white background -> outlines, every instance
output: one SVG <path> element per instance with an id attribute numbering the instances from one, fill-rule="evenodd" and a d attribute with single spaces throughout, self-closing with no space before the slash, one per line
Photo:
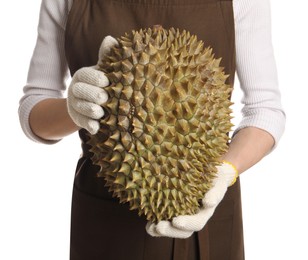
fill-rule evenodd
<path id="1" fill-rule="evenodd" d="M 0 18 L 1 34 L 0 48 L 1 80 L 0 87 L 1 91 L 0 106 L 1 138 L 0 147 L 1 151 L 0 188 L 0 259 L 5 260 L 29 259 L 34 260 L 61 260 L 68 259 L 69 249 L 70 209 L 72 185 L 75 166 L 80 152 L 80 145 L 78 135 L 74 134 L 56 145 L 50 146 L 35 143 L 28 140 L 21 131 L 17 117 L 18 102 L 22 94 L 22 88 L 25 83 L 29 63 L 35 43 L 40 0 L 22 1 L 2 1 Z M 258 164 L 242 175 L 242 188 L 246 259 L 251 260 L 308 260 L 307 242 L 308 224 L 307 202 L 308 194 L 307 185 L 308 181 L 307 156 L 308 139 L 306 126 L 308 108 L 307 104 L 308 90 L 307 77 L 308 45 L 307 32 L 308 18 L 307 11 L 308 5 L 306 0 L 294 0 L 290 1 L 272 0 L 273 40 L 284 107 L 287 114 L 287 125 L 285 133 L 277 149 Z M 233 100 L 238 104 L 234 107 L 235 123 L 240 119 L 240 94 L 237 85 Z"/>

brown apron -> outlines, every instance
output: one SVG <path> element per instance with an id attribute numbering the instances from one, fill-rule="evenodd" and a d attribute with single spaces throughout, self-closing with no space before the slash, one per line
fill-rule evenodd
<path id="1" fill-rule="evenodd" d="M 118 200 L 112 196 L 104 186 L 104 180 L 95 176 L 99 168 L 91 163 L 89 148 L 86 144 L 87 138 L 85 130 L 81 130 L 80 135 L 82 142 L 83 153 L 78 163 L 74 184 L 72 203 L 71 236 L 70 259 L 75 260 L 195 260 L 244 260 L 244 252 L 240 192 L 239 181 L 229 189 L 225 197 L 204 229 L 187 239 L 155 238 L 148 235 L 145 230 L 146 221 L 144 217 L 139 217 L 136 211 L 130 211 L 126 204 L 119 204 Z M 229 83 L 233 84 L 235 68 L 235 53 L 233 9 L 231 0 L 74 0 L 69 16 L 66 29 L 66 56 L 72 76 L 79 68 L 96 64 L 97 60 L 99 47 L 104 37 L 108 35 L 118 37 L 131 30 L 150 27 L 156 24 L 160 24 L 165 28 L 173 27 L 188 30 L 213 48 L 216 57 L 222 57 L 222 65 L 230 76 Z"/>

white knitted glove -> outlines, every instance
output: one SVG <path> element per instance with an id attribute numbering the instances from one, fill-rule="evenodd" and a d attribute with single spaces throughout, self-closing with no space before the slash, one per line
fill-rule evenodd
<path id="1" fill-rule="evenodd" d="M 108 97 L 107 92 L 103 88 L 109 85 L 109 81 L 103 72 L 97 70 L 97 66 L 93 66 L 91 67 L 85 67 L 78 70 L 74 75 L 68 89 L 67 104 L 68 112 L 74 123 L 80 127 L 85 129 L 92 134 L 96 134 L 99 129 L 100 125 L 98 120 L 104 116 L 104 109 L 100 106 L 107 101 Z M 99 51 L 99 62 L 103 56 L 109 53 L 112 47 L 119 43 L 112 36 L 108 36 L 104 38 Z"/>
<path id="2" fill-rule="evenodd" d="M 213 181 L 213 186 L 205 195 L 202 201 L 202 207 L 196 214 L 192 215 L 184 215 L 173 218 L 172 221 L 161 221 L 156 224 L 154 223 L 148 222 L 146 226 L 146 230 L 151 236 L 158 237 L 163 236 L 167 237 L 180 238 L 187 238 L 193 234 L 193 232 L 200 231 L 206 224 L 213 214 L 216 208 L 219 204 L 223 198 L 229 186 L 234 184 L 238 175 L 236 168 L 231 164 L 227 162 L 223 162 L 220 166 L 217 167 L 217 177 Z"/>

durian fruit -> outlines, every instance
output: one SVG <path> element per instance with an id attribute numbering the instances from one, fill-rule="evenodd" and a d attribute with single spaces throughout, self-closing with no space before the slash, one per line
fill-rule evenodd
<path id="1" fill-rule="evenodd" d="M 216 59 L 210 47 L 204 47 L 204 43 L 188 32 L 177 29 L 150 28 L 128 33 L 118 39 L 119 46 L 113 48 L 110 55 L 99 62 L 100 69 L 109 77 L 111 85 L 105 88 L 109 95 L 109 101 L 103 106 L 107 114 L 101 121 L 101 127 L 98 133 L 89 139 L 94 163 L 100 166 L 99 176 L 104 177 L 111 192 L 123 202 L 128 202 L 131 209 L 137 209 L 140 215 L 145 215 L 147 219 L 152 221 L 169 220 L 176 216 L 196 213 L 200 205 L 200 201 L 211 186 L 220 157 L 227 149 L 228 133 L 231 129 L 231 104 L 230 99 L 231 87 L 225 83 L 227 78 L 220 64 L 221 59 Z"/>

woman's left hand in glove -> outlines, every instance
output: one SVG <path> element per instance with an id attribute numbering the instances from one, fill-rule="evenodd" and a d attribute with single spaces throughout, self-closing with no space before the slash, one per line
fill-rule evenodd
<path id="1" fill-rule="evenodd" d="M 230 163 L 224 161 L 221 165 L 217 166 L 217 175 L 213 181 L 213 186 L 205 195 L 202 201 L 202 206 L 196 214 L 192 215 L 184 215 L 178 216 L 172 219 L 172 221 L 161 221 L 156 224 L 151 222 L 146 225 L 146 230 L 151 236 L 158 237 L 186 238 L 190 237 L 194 232 L 199 231 L 203 228 L 214 213 L 215 210 L 223 198 L 229 186 L 234 184 L 238 176 L 238 172 L 234 166 Z"/>

